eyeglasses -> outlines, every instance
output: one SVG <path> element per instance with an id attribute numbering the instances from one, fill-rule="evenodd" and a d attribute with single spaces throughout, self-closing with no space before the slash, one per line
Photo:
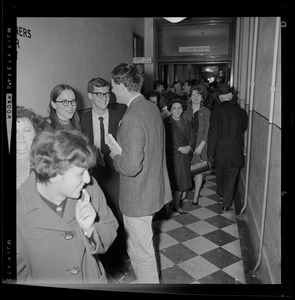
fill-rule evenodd
<path id="1" fill-rule="evenodd" d="M 110 98 L 111 97 L 111 93 L 109 92 L 104 93 L 102 92 L 92 92 L 92 94 L 95 94 L 98 98 L 102 98 L 104 95 L 106 98 Z"/>
<path id="2" fill-rule="evenodd" d="M 56 102 L 62 103 L 63 106 L 66 107 L 69 105 L 70 102 L 72 106 L 76 106 L 77 104 L 77 100 L 75 99 L 70 101 L 69 100 L 55 101 Z"/>

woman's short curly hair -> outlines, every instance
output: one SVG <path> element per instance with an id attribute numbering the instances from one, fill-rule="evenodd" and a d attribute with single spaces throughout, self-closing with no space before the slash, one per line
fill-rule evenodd
<path id="1" fill-rule="evenodd" d="M 27 108 L 23 106 L 17 106 L 16 113 L 16 119 L 28 119 L 32 124 L 35 130 L 35 133 L 42 131 L 43 127 L 44 118 L 35 113 L 32 109 Z"/>
<path id="2" fill-rule="evenodd" d="M 88 169 L 95 166 L 97 154 L 95 148 L 90 143 L 88 138 L 84 134 L 77 130 L 65 131 L 67 130 L 59 130 L 54 133 L 46 131 L 43 131 L 36 135 L 31 146 L 30 159 L 31 166 L 36 175 L 37 181 L 44 183 L 48 182 L 52 178 L 59 174 L 62 174 L 71 167 L 75 166 Z"/>
<path id="3" fill-rule="evenodd" d="M 187 107 L 187 105 L 185 101 L 179 97 L 174 97 L 170 99 L 168 105 L 167 104 L 167 109 L 170 111 L 173 104 L 176 103 L 180 103 L 183 109 L 183 111 L 185 111 Z"/>

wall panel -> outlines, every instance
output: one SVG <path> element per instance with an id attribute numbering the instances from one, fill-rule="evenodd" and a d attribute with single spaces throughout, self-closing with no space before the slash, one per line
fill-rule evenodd
<path id="1" fill-rule="evenodd" d="M 17 65 L 17 104 L 32 108 L 42 115 L 47 115 L 47 109 L 49 101 L 49 95 L 52 88 L 59 83 L 66 83 L 72 86 L 77 91 L 80 102 L 78 108 L 90 107 L 91 104 L 87 97 L 87 82 L 94 77 L 102 77 L 110 81 L 110 71 L 121 62 L 132 63 L 133 51 L 133 32 L 144 37 L 144 18 L 17 18 L 17 26 L 30 31 L 32 37 L 17 36 L 19 43 Z"/>

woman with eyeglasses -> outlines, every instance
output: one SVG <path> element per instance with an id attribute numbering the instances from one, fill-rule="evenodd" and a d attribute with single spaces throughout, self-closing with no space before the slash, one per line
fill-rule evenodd
<path id="1" fill-rule="evenodd" d="M 77 130 L 82 131 L 80 123 L 80 119 L 77 110 L 77 98 L 75 90 L 70 86 L 66 84 L 59 84 L 53 88 L 50 94 L 49 112 L 49 116 L 46 124 L 44 129 L 51 132 L 55 132 L 57 130 Z"/>

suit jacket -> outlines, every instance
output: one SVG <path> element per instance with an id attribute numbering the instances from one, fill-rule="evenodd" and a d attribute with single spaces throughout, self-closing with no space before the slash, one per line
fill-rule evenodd
<path id="1" fill-rule="evenodd" d="M 113 103 L 108 105 L 109 115 L 108 133 L 112 134 L 115 139 L 117 134 L 118 125 L 123 116 L 125 112 L 127 107 L 125 105 L 116 103 Z M 82 132 L 89 138 L 91 143 L 93 144 L 94 142 L 93 130 L 92 113 L 92 108 L 89 109 L 85 111 L 83 111 L 80 115 L 80 120 L 82 128 Z"/>
<path id="2" fill-rule="evenodd" d="M 17 191 L 17 282 L 30 284 L 35 283 L 42 283 L 56 285 L 66 283 L 106 283 L 106 278 L 103 266 L 97 259 L 96 254 L 105 253 L 116 237 L 117 233 L 118 223 L 111 211 L 107 205 L 104 195 L 94 178 L 86 188 L 90 196 L 90 200 L 97 213 L 97 219 L 94 224 L 94 233 L 93 235 L 96 246 L 90 243 L 83 233 L 75 217 L 75 209 L 77 200 L 68 198 L 65 207 L 63 217 L 61 217 L 50 208 L 41 198 L 36 187 L 36 181 L 35 174 L 33 171 L 27 180 Z"/>
<path id="3" fill-rule="evenodd" d="M 216 107 L 214 109 L 211 113 L 209 130 L 208 135 L 208 145 L 207 154 L 209 159 L 210 156 L 214 158 L 214 162 L 217 167 L 243 167 L 244 163 L 243 151 L 244 141 L 244 133 L 247 128 L 247 113 L 237 104 L 235 100 L 225 101 Z"/>
<path id="4" fill-rule="evenodd" d="M 114 213 L 118 220 L 122 221 L 122 215 L 119 208 L 119 174 L 114 170 L 112 158 L 109 155 L 109 151 L 104 154 L 104 159 L 99 149 L 98 154 L 97 165 L 92 171 L 92 176 L 94 176 L 104 193 L 108 204 Z M 118 125 L 127 109 L 126 105 L 116 103 L 108 104 L 109 114 L 109 120 L 108 133 L 112 134 L 115 139 L 117 135 Z M 94 142 L 93 130 L 92 113 L 92 108 L 80 114 L 80 116 L 82 131 L 90 140 L 93 145 Z"/>
<path id="5" fill-rule="evenodd" d="M 171 191 L 166 162 L 165 143 L 165 130 L 158 107 L 140 95 L 131 102 L 123 118 L 120 126 L 118 130 L 117 139 L 122 149 L 122 154 L 114 156 L 114 167 L 120 174 L 119 206 L 123 214 L 129 217 L 138 217 L 151 215 L 158 211 L 167 203 L 172 199 Z"/>

